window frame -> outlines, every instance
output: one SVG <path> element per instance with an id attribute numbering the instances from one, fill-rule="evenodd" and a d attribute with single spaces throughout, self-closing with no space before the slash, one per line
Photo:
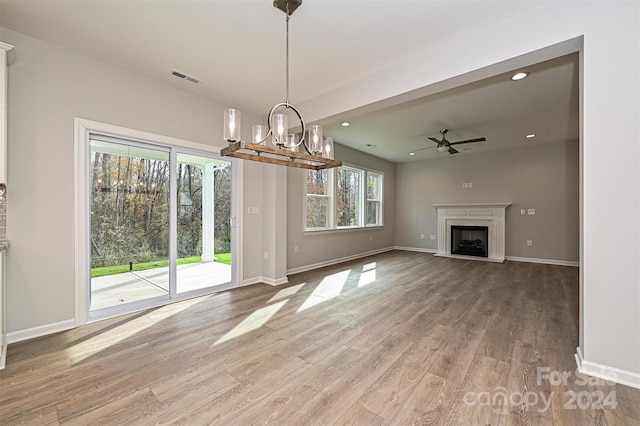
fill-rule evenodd
<path id="1" fill-rule="evenodd" d="M 366 170 L 365 173 L 365 201 L 364 218 L 365 222 L 364 226 L 367 227 L 383 226 L 383 184 L 384 182 L 383 173 L 371 170 Z M 377 176 L 377 198 L 373 199 L 369 199 L 368 192 L 368 183 L 370 174 Z M 376 216 L 376 223 L 372 224 L 367 223 L 368 221 L 368 211 L 369 203 L 377 203 L 378 207 Z"/>
<path id="2" fill-rule="evenodd" d="M 303 187 L 304 193 L 303 225 L 305 231 L 309 230 L 318 231 L 325 231 L 333 228 L 334 226 L 335 216 L 332 204 L 334 189 L 334 174 L 331 169 L 324 169 L 320 170 L 307 170 L 304 176 L 304 183 Z M 308 198 L 321 198 L 328 199 L 327 216 L 327 227 L 319 227 L 311 228 L 307 227 Z M 322 172 L 327 171 L 327 194 L 309 194 L 307 190 L 307 184 L 308 174 L 311 172 Z"/>
<path id="3" fill-rule="evenodd" d="M 333 172 L 334 174 L 334 188 L 333 209 L 335 213 L 336 220 L 335 229 L 347 229 L 362 228 L 364 223 L 363 208 L 366 204 L 363 204 L 363 189 L 365 189 L 363 183 L 365 180 L 365 170 L 346 164 L 335 168 Z M 338 218 L 341 214 L 338 210 L 338 184 L 339 180 L 337 175 L 340 168 L 349 172 L 357 174 L 359 178 L 357 200 L 358 205 L 356 207 L 357 212 L 356 217 L 357 225 L 338 225 Z"/>
<path id="4" fill-rule="evenodd" d="M 342 166 L 323 170 L 327 170 L 329 185 L 329 195 L 307 194 L 307 178 L 309 171 L 303 175 L 303 235 L 308 235 L 325 233 L 350 232 L 361 230 L 369 230 L 373 228 L 384 228 L 384 172 L 370 168 L 343 162 Z M 358 221 L 359 225 L 353 226 L 337 226 L 337 219 L 338 214 L 337 207 L 337 173 L 340 168 L 348 169 L 356 171 L 360 173 L 359 194 L 358 201 L 360 205 L 358 216 Z M 307 226 L 307 200 L 311 197 L 327 197 L 329 200 L 328 226 L 311 228 Z M 367 210 L 369 201 L 367 190 L 367 184 L 370 173 L 378 176 L 378 201 L 379 205 L 378 220 L 376 224 L 367 224 Z"/>

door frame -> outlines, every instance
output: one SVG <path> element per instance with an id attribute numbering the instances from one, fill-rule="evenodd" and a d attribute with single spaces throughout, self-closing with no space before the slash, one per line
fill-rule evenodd
<path id="1" fill-rule="evenodd" d="M 180 294 L 173 298 L 137 304 L 135 302 L 126 306 L 126 311 L 114 309 L 109 316 L 89 317 L 89 302 L 90 268 L 88 260 L 90 253 L 90 205 L 89 170 L 90 152 L 88 137 L 90 133 L 100 133 L 120 138 L 159 146 L 199 152 L 205 155 L 219 156 L 220 147 L 203 144 L 171 137 L 94 121 L 76 117 L 74 121 L 74 202 L 75 236 L 75 268 L 74 272 L 75 288 L 75 327 L 94 321 L 139 310 L 160 306 L 194 297 L 209 292 Z M 242 162 L 231 158 L 223 158 L 232 163 L 232 222 L 236 226 L 232 226 L 232 280 L 230 284 L 214 287 L 216 291 L 242 286 L 243 281 L 242 257 L 238 254 L 242 252 L 242 188 Z"/>

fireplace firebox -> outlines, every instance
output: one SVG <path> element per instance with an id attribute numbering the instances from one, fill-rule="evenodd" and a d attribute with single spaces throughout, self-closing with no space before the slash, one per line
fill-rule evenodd
<path id="1" fill-rule="evenodd" d="M 463 226 L 451 225 L 451 254 L 460 255 L 484 257 L 488 257 L 488 226 Z"/>

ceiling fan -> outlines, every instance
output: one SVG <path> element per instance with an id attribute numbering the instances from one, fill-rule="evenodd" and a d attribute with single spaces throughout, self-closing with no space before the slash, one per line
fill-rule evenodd
<path id="1" fill-rule="evenodd" d="M 429 139 L 437 144 L 436 148 L 440 152 L 449 152 L 449 154 L 455 154 L 460 152 L 454 148 L 453 145 L 457 145 L 471 143 L 487 141 L 484 137 L 466 140 L 455 142 L 449 142 L 446 138 L 446 134 L 448 131 L 448 129 L 443 129 L 439 131 L 442 135 L 441 141 L 433 137 L 429 137 Z M 429 147 L 423 148 L 413 151 L 413 153 L 423 150 L 434 148 L 433 146 Z"/>

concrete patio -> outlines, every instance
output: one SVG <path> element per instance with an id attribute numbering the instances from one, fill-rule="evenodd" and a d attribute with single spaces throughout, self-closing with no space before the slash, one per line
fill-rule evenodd
<path id="1" fill-rule="evenodd" d="M 91 281 L 91 310 L 96 310 L 169 294 L 169 266 L 145 270 L 129 272 L 94 278 Z M 215 286 L 231 282 L 231 266 L 216 262 L 202 262 L 177 266 L 177 292 L 181 293 Z"/>

